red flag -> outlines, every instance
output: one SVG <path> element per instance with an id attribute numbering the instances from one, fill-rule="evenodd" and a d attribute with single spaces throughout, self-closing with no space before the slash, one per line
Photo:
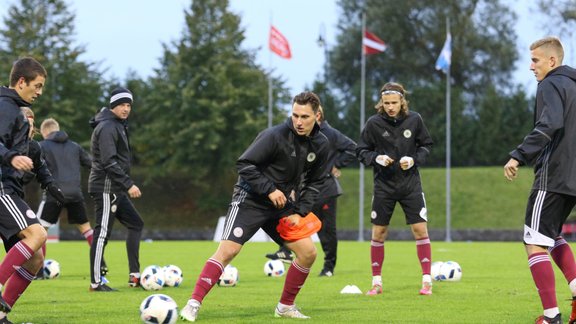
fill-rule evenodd
<path id="1" fill-rule="evenodd" d="M 278 55 L 283 58 L 287 59 L 291 59 L 291 52 L 288 40 L 278 31 L 275 27 L 271 26 L 269 38 L 269 46 L 270 50 Z"/>
<path id="2" fill-rule="evenodd" d="M 375 35 L 367 31 L 366 30 L 362 41 L 363 47 L 363 51 L 365 55 L 376 54 L 385 51 L 387 47 L 385 43 L 385 42 Z"/>

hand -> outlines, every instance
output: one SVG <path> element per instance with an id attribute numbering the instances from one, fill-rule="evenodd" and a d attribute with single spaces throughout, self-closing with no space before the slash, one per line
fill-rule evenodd
<path id="1" fill-rule="evenodd" d="M 510 181 L 514 180 L 517 176 L 518 169 L 519 163 L 516 159 L 511 158 L 506 164 L 504 167 L 504 176 Z"/>
<path id="2" fill-rule="evenodd" d="M 141 197 L 142 194 L 140 190 L 136 185 L 132 185 L 129 189 L 128 191 L 128 195 L 132 198 L 137 198 Z"/>
<path id="3" fill-rule="evenodd" d="M 15 169 L 23 171 L 31 171 L 33 168 L 33 162 L 29 157 L 21 155 L 17 155 L 12 158 L 11 163 L 11 164 Z"/>
<path id="4" fill-rule="evenodd" d="M 376 159 L 376 163 L 377 163 L 385 167 L 386 167 L 394 162 L 395 161 L 388 156 L 386 155 L 378 155 Z"/>
<path id="5" fill-rule="evenodd" d="M 341 175 L 341 170 L 334 166 L 331 171 L 332 175 L 336 178 L 339 178 Z"/>
<path id="6" fill-rule="evenodd" d="M 402 169 L 403 170 L 407 170 L 411 168 L 414 164 L 414 162 L 413 158 L 406 156 L 405 156 L 400 159 L 400 166 Z"/>
<path id="7" fill-rule="evenodd" d="M 302 217 L 298 214 L 291 214 L 293 215 L 286 216 L 286 220 L 287 224 L 291 227 L 296 226 L 299 224 Z"/>
<path id="8" fill-rule="evenodd" d="M 276 189 L 268 195 L 268 197 L 274 206 L 278 209 L 280 209 L 284 207 L 287 201 L 287 199 L 282 191 Z"/>
<path id="9" fill-rule="evenodd" d="M 56 184 L 52 183 L 50 183 L 46 188 L 46 189 L 51 196 L 57 200 L 59 204 L 64 204 L 65 202 L 65 198 L 61 190 Z"/>

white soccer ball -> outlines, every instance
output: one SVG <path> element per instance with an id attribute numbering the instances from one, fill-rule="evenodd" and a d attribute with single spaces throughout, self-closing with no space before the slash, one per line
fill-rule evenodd
<path id="1" fill-rule="evenodd" d="M 182 271 L 178 266 L 174 265 L 168 265 L 163 268 L 164 273 L 164 277 L 165 281 L 163 285 L 173 287 L 177 287 L 182 283 L 183 279 L 183 275 Z"/>
<path id="2" fill-rule="evenodd" d="M 152 265 L 145 268 L 141 274 L 140 283 L 141 287 L 146 290 L 153 291 L 162 289 L 165 280 L 164 277 L 164 272 L 161 267 L 156 265 Z"/>
<path id="3" fill-rule="evenodd" d="M 227 265 L 225 268 L 218 281 L 218 285 L 222 287 L 231 287 L 236 286 L 239 280 L 239 273 L 237 268 L 231 265 Z"/>
<path id="4" fill-rule="evenodd" d="M 269 260 L 265 263 L 264 268 L 264 272 L 267 276 L 274 277 L 279 277 L 283 276 L 285 272 L 285 268 L 283 262 L 280 260 Z"/>
<path id="5" fill-rule="evenodd" d="M 440 261 L 435 261 L 437 262 L 433 262 L 431 266 L 431 276 L 433 280 L 440 280 L 440 276 L 439 278 L 440 273 L 440 269 L 444 262 Z"/>
<path id="6" fill-rule="evenodd" d="M 462 276 L 462 270 L 460 266 L 457 262 L 453 261 L 447 261 L 442 264 L 439 271 L 438 280 L 445 281 L 460 281 Z"/>
<path id="7" fill-rule="evenodd" d="M 60 265 L 57 261 L 50 259 L 46 259 L 45 261 L 44 259 L 43 273 L 43 277 L 46 279 L 52 279 L 57 278 L 60 274 L 61 272 Z"/>
<path id="8" fill-rule="evenodd" d="M 149 324 L 156 324 L 160 323 L 165 324 L 171 324 L 176 323 L 178 316 L 178 308 L 176 302 L 169 296 L 162 294 L 154 294 L 145 298 L 140 305 L 140 316 L 143 322 Z"/>

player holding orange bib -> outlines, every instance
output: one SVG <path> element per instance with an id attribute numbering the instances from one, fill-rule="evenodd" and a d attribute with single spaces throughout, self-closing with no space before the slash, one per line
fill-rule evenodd
<path id="1" fill-rule="evenodd" d="M 295 236 L 293 242 L 282 239 L 277 230 L 280 219 L 284 217 L 280 230 L 286 234 L 299 229 L 311 217 L 301 218 L 310 212 L 318 196 L 319 187 L 325 181 L 329 166 L 327 160 L 329 145 L 327 138 L 319 132 L 315 117 L 321 102 L 315 93 L 304 92 L 294 97 L 291 116 L 285 123 L 272 127 L 261 132 L 245 152 L 241 155 L 236 164 L 239 175 L 226 218 L 222 239 L 216 252 L 208 259 L 197 281 L 191 297 L 180 313 L 182 319 L 195 322 L 202 302 L 211 289 L 217 282 L 225 267 L 238 255 L 243 245 L 261 228 L 279 244 L 284 244 L 296 254 L 296 258 L 288 269 L 282 294 L 275 311 L 275 317 L 300 318 L 308 318 L 297 309 L 293 302 L 306 280 L 317 253 L 310 235 L 299 239 Z M 294 201 L 290 197 L 291 192 L 295 192 Z M 287 224 L 289 231 L 281 230 Z"/>

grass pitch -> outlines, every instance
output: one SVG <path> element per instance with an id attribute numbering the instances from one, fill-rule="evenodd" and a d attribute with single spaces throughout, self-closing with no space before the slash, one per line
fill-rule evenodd
<path id="1" fill-rule="evenodd" d="M 339 243 L 338 260 L 334 278 L 318 277 L 322 264 L 323 254 L 318 244 L 319 256 L 304 287 L 296 300 L 303 313 L 312 317 L 311 322 L 318 323 L 528 323 L 541 314 L 541 305 L 527 265 L 527 259 L 521 243 L 456 243 L 432 242 L 433 261 L 457 261 L 464 271 L 461 282 L 434 282 L 433 296 L 419 296 L 421 275 L 414 242 L 386 241 L 386 256 L 383 269 L 384 293 L 378 296 L 342 295 L 340 291 L 345 285 L 356 285 L 365 293 L 371 286 L 369 243 L 344 241 Z M 67 242 L 48 244 L 47 258 L 57 260 L 61 265 L 61 277 L 53 280 L 34 281 L 8 316 L 15 323 L 140 323 L 138 307 L 144 298 L 154 292 L 127 287 L 128 273 L 124 242 L 110 241 L 105 256 L 110 269 L 110 286 L 118 288 L 119 292 L 105 293 L 89 293 L 89 251 L 86 242 Z M 280 296 L 284 278 L 271 278 L 264 275 L 265 254 L 276 250 L 276 244 L 249 242 L 232 264 L 240 271 L 240 281 L 237 287 L 214 287 L 205 300 L 198 319 L 199 323 L 249 323 L 286 322 L 295 320 L 273 319 L 274 308 Z M 165 288 L 158 292 L 169 295 L 182 307 L 190 296 L 197 277 L 206 260 L 216 249 L 218 243 L 206 241 L 157 241 L 149 243 L 141 242 L 141 268 L 153 264 L 161 265 L 174 264 L 182 268 L 184 275 L 184 283 L 178 288 Z M 566 322 L 570 313 L 569 290 L 561 273 L 556 271 L 558 304 Z"/>

